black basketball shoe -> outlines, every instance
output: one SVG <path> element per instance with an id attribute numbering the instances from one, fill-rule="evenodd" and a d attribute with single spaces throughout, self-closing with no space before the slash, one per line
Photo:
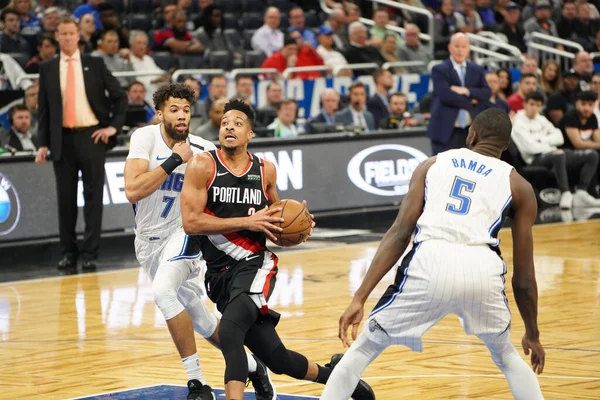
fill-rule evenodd
<path id="1" fill-rule="evenodd" d="M 210 386 L 206 385 L 202 385 L 201 381 L 194 379 L 189 381 L 188 381 L 187 385 L 188 389 L 188 394 L 186 400 L 216 400 L 212 390 Z"/>
<path id="2" fill-rule="evenodd" d="M 367 383 L 362 380 L 360 380 L 357 386 L 351 396 L 352 400 L 375 400 L 375 394 L 372 388 Z M 343 354 L 336 354 L 331 357 L 330 362 L 324 365 L 325 368 L 329 368 L 333 370 L 343 357 Z"/>
<path id="3" fill-rule="evenodd" d="M 271 400 L 276 399 L 276 390 L 272 383 L 270 379 L 269 371 L 263 362 L 259 360 L 256 356 L 252 355 L 255 360 L 257 364 L 257 368 L 255 372 L 248 374 L 248 379 L 250 383 L 251 381 L 254 388 L 256 400 Z"/>

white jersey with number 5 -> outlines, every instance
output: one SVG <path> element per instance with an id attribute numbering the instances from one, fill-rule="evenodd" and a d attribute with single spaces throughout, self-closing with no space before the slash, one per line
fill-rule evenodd
<path id="1" fill-rule="evenodd" d="M 160 236 L 181 226 L 180 193 L 182 188 L 186 164 L 182 164 L 171 173 L 156 192 L 134 204 L 135 218 L 135 230 L 137 234 L 147 237 Z M 144 159 L 149 161 L 148 172 L 158 168 L 173 152 L 164 140 L 161 133 L 161 123 L 140 128 L 133 133 L 130 144 L 128 159 Z M 214 144 L 197 136 L 189 135 L 187 140 L 194 154 L 216 149 Z"/>
<path id="2" fill-rule="evenodd" d="M 511 203 L 510 175 L 513 167 L 498 159 L 482 155 L 467 149 L 449 150 L 438 154 L 435 163 L 431 166 L 426 175 L 425 202 L 423 212 L 417 223 L 415 242 L 423 242 L 429 240 L 443 240 L 453 243 L 469 245 L 489 245 L 496 248 L 499 244 L 497 234 L 501 227 L 501 222 Z"/>

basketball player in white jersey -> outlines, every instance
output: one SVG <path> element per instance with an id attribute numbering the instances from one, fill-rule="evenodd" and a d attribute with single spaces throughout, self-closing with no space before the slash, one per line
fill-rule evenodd
<path id="1" fill-rule="evenodd" d="M 163 314 L 172 337 L 188 375 L 188 399 L 200 400 L 213 399 L 212 389 L 207 384 L 202 374 L 194 336 L 194 329 L 212 344 L 219 348 L 218 319 L 204 307 L 201 297 L 204 293 L 196 278 L 200 269 L 200 252 L 183 232 L 179 199 L 187 161 L 195 154 L 217 149 L 212 143 L 199 137 L 188 134 L 191 109 L 194 99 L 193 89 L 184 84 L 168 84 L 160 87 L 153 96 L 157 115 L 162 124 L 148 126 L 138 129 L 132 136 L 124 173 L 126 197 L 133 204 L 135 215 L 135 243 L 136 257 L 152 280 L 152 288 L 156 304 Z M 266 369 L 260 361 L 247 354 L 249 377 L 255 388 L 257 399 L 272 399 L 273 389 Z"/>
<path id="2" fill-rule="evenodd" d="M 334 370 L 322 394 L 322 400 L 346 399 L 365 368 L 389 345 L 402 344 L 415 351 L 423 351 L 421 339 L 423 334 L 446 315 L 453 313 L 458 315 L 466 333 L 478 336 L 488 348 L 495 363 L 507 379 L 513 396 L 520 400 L 537 400 L 543 398 L 535 373 L 542 374 L 546 355 L 539 340 L 537 321 L 537 289 L 533 260 L 532 226 L 537 216 L 537 203 L 532 187 L 509 165 L 498 159 L 510 141 L 511 123 L 506 113 L 498 109 L 489 109 L 478 115 L 472 123 L 467 140 L 468 149 L 450 150 L 425 161 L 414 171 L 408 192 L 401 205 L 397 219 L 384 237 L 361 285 L 339 323 L 339 336 L 345 346 L 350 345 L 346 330 L 352 324 L 352 336 L 355 341 Z M 516 302 L 526 327 L 522 343 L 526 356 L 531 352 L 532 371 L 518 354 L 510 340 L 511 317 L 504 291 L 505 264 L 500 256 L 497 234 L 502 224 L 502 220 L 510 206 L 512 214 L 513 256 L 514 269 L 512 283 Z M 366 299 L 385 274 L 391 269 L 407 247 L 414 231 L 413 249 L 403 258 L 395 279 L 369 316 L 358 339 L 357 332 Z"/>

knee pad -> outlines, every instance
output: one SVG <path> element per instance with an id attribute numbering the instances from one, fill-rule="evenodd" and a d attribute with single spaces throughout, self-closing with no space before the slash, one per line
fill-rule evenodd
<path id="1" fill-rule="evenodd" d="M 168 284 L 171 282 L 159 279 L 155 279 L 152 284 L 152 289 L 154 297 L 154 300 L 157 306 L 161 311 L 166 321 L 169 320 L 181 313 L 184 309 L 183 305 L 178 301 L 177 294 L 177 289 Z"/>
<path id="2" fill-rule="evenodd" d="M 497 342 L 485 342 L 490 352 L 492 358 L 496 366 L 501 370 L 505 370 L 506 366 L 508 362 L 514 355 L 518 355 L 515 348 L 510 342 L 499 341 Z"/>
<path id="3" fill-rule="evenodd" d="M 208 338 L 213 335 L 217 327 L 217 319 L 212 313 L 208 311 L 202 302 L 202 300 L 198 298 L 185 306 L 185 308 L 189 314 L 196 332 L 205 338 Z"/>

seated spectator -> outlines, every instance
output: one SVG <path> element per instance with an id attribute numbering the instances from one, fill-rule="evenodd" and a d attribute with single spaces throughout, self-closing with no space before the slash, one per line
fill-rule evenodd
<path id="1" fill-rule="evenodd" d="M 159 68 L 152 57 L 148 55 L 148 37 L 144 31 L 132 31 L 130 34 L 130 45 L 131 53 L 129 60 L 134 71 L 156 72 L 158 75 L 149 75 L 139 76 L 135 79 L 143 84 L 146 90 L 146 94 L 145 101 L 149 104 L 153 104 L 153 94 L 158 88 L 161 83 L 168 81 L 164 71 Z"/>
<path id="2" fill-rule="evenodd" d="M 496 24 L 501 25 L 504 23 L 504 20 L 507 9 L 506 7 L 511 3 L 509 0 L 497 0 L 493 2 L 494 17 L 496 22 Z"/>
<path id="3" fill-rule="evenodd" d="M 556 126 L 558 126 L 564 115 L 570 111 L 575 109 L 575 105 L 578 92 L 579 94 L 579 74 L 572 72 L 568 72 L 564 75 L 563 82 L 563 88 L 559 90 L 549 97 L 545 112 L 546 117 Z"/>
<path id="4" fill-rule="evenodd" d="M 526 96 L 531 92 L 536 90 L 536 85 L 537 83 L 535 75 L 527 73 L 522 75 L 520 80 L 518 84 L 518 88 L 516 93 L 514 93 L 507 99 L 507 103 L 512 111 L 516 112 L 524 109 L 524 101 Z"/>
<path id="5" fill-rule="evenodd" d="M 451 37 L 457 30 L 454 5 L 453 0 L 442 0 L 439 12 L 435 16 L 435 22 L 434 26 L 435 32 L 434 36 L 435 44 L 435 59 L 444 59 L 449 57 L 448 47 Z"/>
<path id="6" fill-rule="evenodd" d="M 38 113 L 38 104 L 39 86 L 37 83 L 28 87 L 25 91 L 24 99 L 24 103 L 30 113 L 31 117 L 31 126 L 30 130 L 36 135 L 38 131 L 39 114 Z"/>
<path id="7" fill-rule="evenodd" d="M 531 18 L 524 23 L 525 36 L 525 40 L 528 41 L 531 34 L 537 32 L 551 36 L 558 37 L 556 25 L 550 18 L 551 13 L 549 0 L 537 0 L 535 7 L 535 12 L 534 17 Z M 562 49 L 562 46 L 556 46 L 551 42 L 545 42 L 545 44 Z"/>
<path id="8" fill-rule="evenodd" d="M 98 49 L 91 53 L 92 56 L 101 57 L 104 61 L 109 71 L 114 72 L 134 71 L 130 62 L 130 53 L 127 48 L 126 52 L 119 53 L 119 38 L 116 31 L 109 30 L 104 32 L 101 38 L 101 41 Z M 133 78 L 118 77 L 120 84 L 124 87 L 128 86 L 129 82 L 133 81 Z"/>
<path id="9" fill-rule="evenodd" d="M 385 60 L 377 48 L 366 44 L 367 38 L 367 29 L 361 22 L 353 22 L 349 27 L 349 32 L 350 44 L 344 52 L 343 54 L 348 62 L 349 64 L 366 63 L 374 62 L 381 66 L 385 61 Z M 364 75 L 369 73 L 367 70 L 354 70 L 354 75 Z"/>
<path id="10" fill-rule="evenodd" d="M 283 99 L 283 89 L 280 83 L 276 81 L 270 81 L 266 88 L 266 99 L 267 103 L 263 106 L 256 111 L 275 111 L 278 105 Z"/>
<path id="11" fill-rule="evenodd" d="M 459 10 L 454 13 L 454 17 L 456 21 L 456 27 L 458 32 L 467 33 L 477 33 L 483 30 L 483 24 L 479 15 L 475 10 L 475 0 L 461 0 Z"/>
<path id="12" fill-rule="evenodd" d="M 265 12 L 264 21 L 264 25 L 259 28 L 253 35 L 251 39 L 251 45 L 254 50 L 261 51 L 268 57 L 282 48 L 284 44 L 284 33 L 279 30 L 280 22 L 280 11 L 275 7 L 269 7 Z"/>
<path id="13" fill-rule="evenodd" d="M 235 79 L 236 84 L 235 89 L 236 93 L 234 97 L 240 99 L 244 100 L 247 104 L 254 105 L 254 81 L 251 76 L 245 75 L 237 75 Z"/>
<path id="14" fill-rule="evenodd" d="M 373 77 L 375 84 L 375 92 L 372 97 L 367 100 L 366 105 L 367 109 L 373 116 L 376 126 L 379 126 L 379 122 L 389 116 L 388 103 L 388 98 L 389 92 L 393 86 L 393 77 L 390 71 L 383 69 L 377 69 L 373 75 Z"/>
<path id="15" fill-rule="evenodd" d="M 47 34 L 39 36 L 37 40 L 38 44 L 37 48 L 38 54 L 29 60 L 25 67 L 25 72 L 29 74 L 35 74 L 39 73 L 39 64 L 44 61 L 52 59 L 56 54 L 56 50 L 57 42 L 53 35 Z"/>
<path id="16" fill-rule="evenodd" d="M 294 99 L 284 99 L 279 104 L 277 111 L 277 118 L 266 128 L 275 130 L 274 137 L 291 137 L 298 136 L 298 132 L 295 125 L 297 105 Z"/>
<path id="17" fill-rule="evenodd" d="M 27 41 L 23 37 L 20 32 L 20 14 L 16 9 L 6 8 L 1 12 L 0 20 L 4 26 L 2 34 L 0 37 L 0 48 L 3 53 L 24 53 L 31 56 L 31 51 Z"/>
<path id="18" fill-rule="evenodd" d="M 387 34 L 392 35 L 396 37 L 396 44 L 398 48 L 403 45 L 403 41 L 399 34 L 386 28 L 390 21 L 388 10 L 384 7 L 379 7 L 381 8 L 376 9 L 373 15 L 373 20 L 375 24 L 370 30 L 369 32 L 371 36 L 370 45 L 380 48 L 381 44 Z"/>
<path id="19" fill-rule="evenodd" d="M 334 42 L 333 38 L 334 32 L 328 25 L 322 25 L 319 30 L 318 39 L 319 45 L 316 50 L 318 54 L 322 59 L 325 65 L 329 66 L 332 71 L 335 67 L 347 65 L 348 63 L 344 56 L 340 52 L 333 49 Z"/>
<path id="20" fill-rule="evenodd" d="M 292 8 L 289 12 L 289 30 L 290 32 L 294 30 L 298 31 L 300 33 L 302 41 L 309 45 L 314 49 L 318 46 L 316 35 L 310 30 L 305 28 L 305 19 L 304 12 L 302 8 L 296 6 Z"/>
<path id="21" fill-rule="evenodd" d="M 208 115 L 213 102 L 219 99 L 227 96 L 227 78 L 223 75 L 212 75 L 210 78 L 208 88 L 208 96 L 203 100 L 199 102 L 204 109 L 204 115 Z"/>
<path id="22" fill-rule="evenodd" d="M 421 31 L 416 24 L 407 24 L 405 27 L 405 32 L 404 34 L 405 44 L 399 48 L 399 58 L 403 61 L 422 61 L 425 66 L 413 66 L 405 67 L 406 72 L 411 73 L 424 73 L 427 69 L 428 64 L 433 60 L 432 53 L 422 45 L 419 35 Z"/>
<path id="23" fill-rule="evenodd" d="M 515 2 L 511 2 L 506 5 L 503 21 L 498 30 L 499 33 L 504 35 L 508 43 L 509 44 L 518 48 L 523 54 L 527 53 L 527 47 L 524 39 L 525 33 L 520 17 L 520 12 L 519 7 Z"/>
<path id="24" fill-rule="evenodd" d="M 14 7 L 20 14 L 20 28 L 21 34 L 26 35 L 34 35 L 38 34 L 41 30 L 41 20 L 37 17 L 33 11 L 35 4 L 33 0 L 13 0 L 11 7 Z"/>
<path id="25" fill-rule="evenodd" d="M 339 109 L 339 100 L 340 100 L 338 92 L 334 89 L 328 88 L 322 92 L 320 101 L 321 111 L 317 116 L 310 119 L 307 123 L 305 128 L 307 134 L 316 133 L 324 133 L 323 130 L 319 130 L 315 129 L 316 125 L 321 124 L 326 124 L 332 126 L 335 124 L 334 113 Z M 336 130 L 331 128 L 330 132 L 334 132 Z"/>
<path id="26" fill-rule="evenodd" d="M 561 131 L 553 126 L 540 112 L 543 105 L 543 98 L 541 94 L 535 91 L 527 94 L 525 109 L 518 112 L 513 121 L 511 137 L 519 151 L 524 162 L 529 165 L 540 166 L 551 168 L 554 173 L 558 187 L 561 192 L 560 208 L 567 209 L 574 207 L 600 206 L 600 201 L 593 198 L 587 191 L 591 181 L 595 174 L 599 159 L 597 152 L 566 149 L 562 150 L 557 149 L 565 142 Z M 568 170 L 573 168 L 581 169 L 580 179 L 575 188 L 575 196 L 571 192 L 568 177 Z"/>
<path id="27" fill-rule="evenodd" d="M 575 35 L 575 27 L 578 23 L 577 18 L 577 6 L 573 0 L 566 0 L 563 4 L 562 8 L 562 12 L 556 23 L 557 32 L 560 37 L 569 40 L 573 40 L 573 36 Z"/>
<path id="28" fill-rule="evenodd" d="M 593 111 L 597 95 L 590 91 L 585 91 L 578 94 L 576 104 L 576 108 L 566 113 L 560 123 L 560 127 L 565 137 L 565 143 L 564 148 L 582 150 L 588 149 L 597 151 L 600 150 L 600 132 L 598 122 Z"/>
<path id="29" fill-rule="evenodd" d="M 198 102 L 202 90 L 200 82 L 194 78 L 190 77 L 185 79 L 183 83 L 187 84 L 187 85 L 193 89 L 194 93 L 194 98 L 195 102 L 191 108 L 191 113 L 192 117 L 198 117 L 205 118 L 207 117 L 206 110 L 202 103 Z"/>
<path id="30" fill-rule="evenodd" d="M 410 112 L 408 110 L 408 105 L 406 97 L 403 93 L 397 92 L 389 95 L 389 115 L 378 122 L 379 129 L 384 129 L 388 130 L 395 129 L 403 129 L 411 126 Z M 416 124 L 417 120 L 412 122 Z"/>
<path id="31" fill-rule="evenodd" d="M 377 127 L 373 115 L 366 109 L 367 93 L 365 84 L 359 81 L 355 81 L 349 88 L 350 100 L 350 104 L 348 107 L 336 112 L 334 115 L 334 119 L 336 123 L 341 123 L 347 126 L 351 126 L 356 127 L 364 131 L 374 131 Z"/>
<path id="32" fill-rule="evenodd" d="M 508 114 L 511 110 L 507 103 L 499 96 L 500 90 L 498 74 L 495 72 L 487 72 L 485 76 L 486 81 L 490 89 L 491 95 L 489 99 L 488 108 L 498 108 L 503 110 Z"/>
<path id="33" fill-rule="evenodd" d="M 207 140 L 214 141 L 218 141 L 219 137 L 219 131 L 221 122 L 224 112 L 224 107 L 228 100 L 227 98 L 220 98 L 213 102 L 210 108 L 208 116 L 209 120 L 202 125 L 197 128 L 193 133 L 194 135 L 199 136 Z"/>
<path id="34" fill-rule="evenodd" d="M 324 24 L 325 26 L 329 26 L 334 32 L 333 37 L 334 43 L 334 47 L 339 51 L 343 51 L 349 43 L 348 34 L 347 35 L 346 16 L 345 11 L 341 8 L 337 8 L 332 10 Z"/>
<path id="35" fill-rule="evenodd" d="M 598 29 L 599 21 L 596 19 L 590 19 L 590 8 L 580 4 L 577 9 L 578 22 L 575 27 L 575 36 L 571 39 L 578 43 L 587 51 L 593 51 L 594 48 L 595 36 Z"/>
<path id="36" fill-rule="evenodd" d="M 90 53 L 97 49 L 97 42 L 92 41 L 92 37 L 96 31 L 96 27 L 93 15 L 91 14 L 84 14 L 80 19 L 78 25 L 79 26 L 80 40 L 83 40 L 85 43 L 84 53 Z"/>
<path id="37" fill-rule="evenodd" d="M 223 9 L 220 7 L 213 4 L 208 6 L 203 12 L 202 25 L 193 32 L 192 36 L 198 40 L 204 46 L 207 51 L 229 51 L 232 55 L 237 54 L 234 50 L 230 48 L 229 44 L 224 34 L 225 21 L 223 15 Z"/>
<path id="38" fill-rule="evenodd" d="M 578 52 L 575 57 L 572 69 L 570 71 L 578 74 L 580 78 L 579 85 L 581 91 L 585 91 L 589 90 L 589 83 L 594 72 L 594 67 L 592 59 L 589 53 L 584 51 L 582 52 Z"/>
<path id="39" fill-rule="evenodd" d="M 43 20 L 46 10 L 51 9 L 49 8 L 54 8 L 58 11 L 59 15 L 59 19 L 64 17 L 71 16 L 71 13 L 64 7 L 56 5 L 55 0 L 38 0 L 33 12 L 39 20 Z"/>
<path id="40" fill-rule="evenodd" d="M 353 3 L 347 2 L 344 7 L 346 15 L 346 23 L 349 25 L 360 20 L 361 16 L 361 11 L 359 6 Z"/>
<path id="41" fill-rule="evenodd" d="M 396 44 L 396 37 L 389 34 L 385 36 L 383 41 L 381 45 L 380 52 L 384 59 L 388 62 L 395 62 L 402 61 L 398 56 Z M 395 67 L 391 69 L 394 74 L 401 74 L 405 72 L 403 67 Z"/>
<path id="42" fill-rule="evenodd" d="M 142 106 L 146 112 L 146 118 L 144 122 L 147 124 L 153 119 L 156 113 L 152 107 L 145 101 L 146 95 L 146 89 L 142 83 L 138 81 L 134 81 L 127 87 L 128 106 Z M 146 124 L 138 124 L 138 126 L 144 125 Z"/>
<path id="43" fill-rule="evenodd" d="M 164 6 L 162 10 L 162 15 L 159 15 L 159 27 L 162 21 L 163 28 L 170 28 L 173 24 L 176 12 L 178 11 L 177 4 L 168 2 Z M 201 25 L 202 19 L 202 13 L 200 13 L 195 21 L 198 24 L 194 26 L 198 29 Z M 187 30 L 187 23 L 186 28 Z"/>
<path id="44" fill-rule="evenodd" d="M 476 10 L 480 18 L 483 25 L 483 30 L 495 30 L 497 22 L 495 13 L 491 6 L 491 0 L 476 0 Z"/>
<path id="45" fill-rule="evenodd" d="M 554 60 L 548 60 L 542 67 L 542 73 L 540 79 L 540 85 L 543 90 L 548 97 L 557 91 L 562 87 L 562 75 L 559 64 Z"/>
<path id="46" fill-rule="evenodd" d="M 536 79 L 536 91 L 540 92 L 544 97 L 544 101 L 546 101 L 546 95 L 544 90 L 541 86 L 538 79 L 538 67 L 537 58 L 533 56 L 526 56 L 520 67 L 521 77 L 525 74 L 531 74 L 535 75 Z M 518 90 L 518 82 L 513 84 L 513 90 L 516 91 Z"/>
<path id="47" fill-rule="evenodd" d="M 57 29 L 61 16 L 60 9 L 57 7 L 51 7 L 46 10 L 42 19 L 41 28 L 38 35 L 48 34 L 54 37 L 56 33 Z"/>
<path id="48" fill-rule="evenodd" d="M 197 17 L 193 20 L 194 28 L 195 29 L 199 28 L 201 26 L 203 14 L 205 9 L 210 5 L 215 4 L 214 0 L 198 0 L 198 7 L 200 12 L 198 13 Z M 163 14 L 167 12 L 167 5 L 166 7 L 165 5 Z M 178 8 L 177 4 L 174 4 L 174 9 Z M 165 17 L 166 21 L 167 17 Z M 169 12 L 171 12 L 170 9 Z M 173 13 L 174 15 L 174 10 Z"/>
<path id="49" fill-rule="evenodd" d="M 513 93 L 513 88 L 512 77 L 511 73 L 508 69 L 504 68 L 500 68 L 497 73 L 499 80 L 499 86 L 500 90 L 497 95 L 502 99 L 506 101 Z"/>
<path id="50" fill-rule="evenodd" d="M 177 55 L 189 53 L 204 53 L 204 46 L 197 39 L 193 38 L 191 34 L 187 29 L 187 17 L 184 11 L 180 10 L 175 12 L 172 25 L 168 25 L 161 30 L 155 33 L 154 40 L 154 49 L 157 51 L 170 51 Z"/>
<path id="51" fill-rule="evenodd" d="M 4 148 L 5 146 L 9 146 L 13 148 L 17 151 L 30 151 L 35 152 L 39 144 L 36 137 L 31 130 L 31 116 L 27 107 L 23 104 L 18 104 L 9 109 L 9 122 L 11 125 L 9 131 L 3 131 L 0 137 L 0 148 Z"/>
<path id="52" fill-rule="evenodd" d="M 84 14 L 92 14 L 94 18 L 97 30 L 102 30 L 103 28 L 102 23 L 100 19 L 100 13 L 97 7 L 105 1 L 103 0 L 87 0 L 87 2 L 78 6 L 73 13 L 73 17 L 77 19 L 81 18 Z"/>
<path id="53" fill-rule="evenodd" d="M 91 35 L 91 42 L 94 43 L 99 44 L 101 38 L 106 31 L 113 30 L 118 36 L 118 48 L 120 49 L 129 48 L 129 35 L 128 31 L 122 28 L 121 23 L 118 18 L 118 16 L 113 6 L 108 3 L 103 3 L 98 5 L 98 9 L 100 13 L 100 20 L 102 23 L 103 29 L 98 29 Z"/>
<path id="54" fill-rule="evenodd" d="M 294 67 L 324 65 L 323 61 L 316 51 L 312 46 L 302 39 L 298 31 L 292 31 L 285 35 L 284 46 L 280 51 L 275 53 L 270 57 L 264 60 L 260 68 L 276 68 L 281 74 L 286 68 Z M 289 78 L 312 79 L 321 77 L 320 72 L 313 71 L 309 72 L 301 72 L 295 73 Z"/>

